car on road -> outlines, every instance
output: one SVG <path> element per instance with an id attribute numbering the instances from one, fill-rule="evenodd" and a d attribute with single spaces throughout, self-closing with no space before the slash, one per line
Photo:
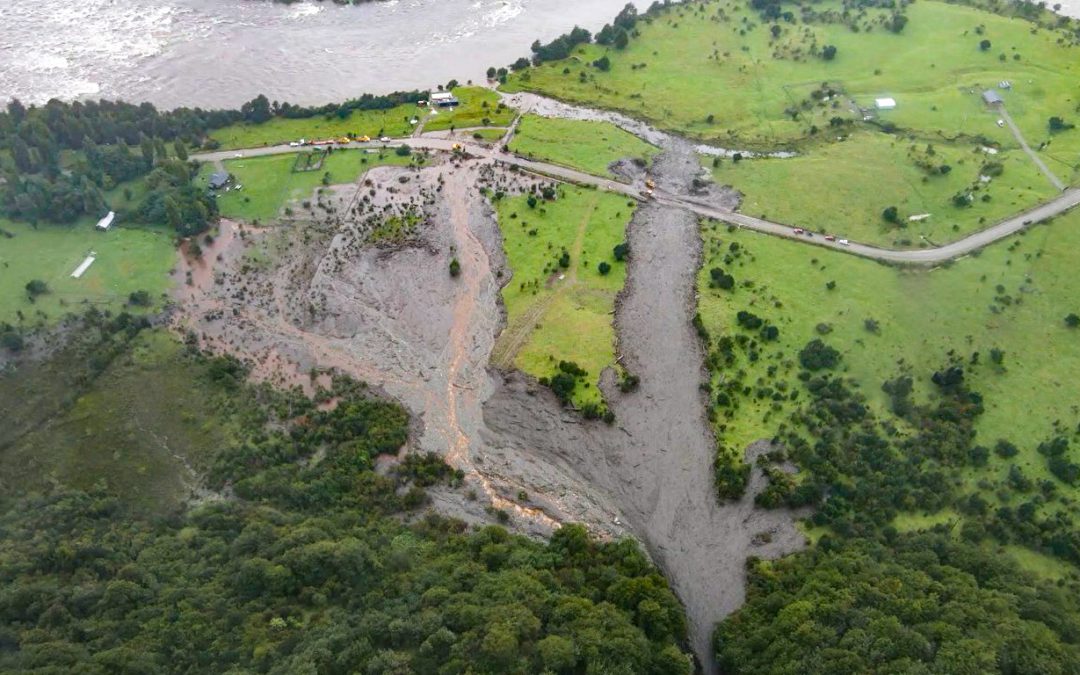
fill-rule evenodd
<path id="1" fill-rule="evenodd" d="M 825 235 L 825 240 L 831 242 L 832 242 L 836 241 L 836 237 L 833 235 Z"/>
<path id="2" fill-rule="evenodd" d="M 232 156 L 235 158 L 241 158 L 243 157 L 243 153 L 236 153 Z"/>
<path id="3" fill-rule="evenodd" d="M 289 143 L 289 147 L 299 147 L 301 144 L 298 142 L 294 141 Z"/>
<path id="4" fill-rule="evenodd" d="M 847 239 L 839 239 L 838 242 L 841 245 L 845 246 L 849 246 L 850 244 L 849 240 Z"/>
<path id="5" fill-rule="evenodd" d="M 389 142 L 393 139 L 387 136 L 383 136 L 379 138 L 379 141 L 385 143 Z"/>
<path id="6" fill-rule="evenodd" d="M 363 135 L 358 137 L 355 139 L 358 143 L 359 142 L 365 143 L 370 141 L 371 139 L 369 136 Z"/>
<path id="7" fill-rule="evenodd" d="M 805 231 L 801 228 L 795 228 L 793 231 L 794 234 L 800 235 L 804 234 Z"/>

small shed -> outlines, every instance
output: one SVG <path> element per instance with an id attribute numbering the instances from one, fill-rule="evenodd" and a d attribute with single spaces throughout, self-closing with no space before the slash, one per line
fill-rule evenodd
<path id="1" fill-rule="evenodd" d="M 113 222 L 115 217 L 115 213 L 113 211 L 109 211 L 108 214 L 100 219 L 95 226 L 97 230 L 105 231 L 109 230 Z"/>
<path id="2" fill-rule="evenodd" d="M 223 172 L 215 172 L 210 176 L 208 184 L 211 190 L 215 190 L 220 189 L 226 186 L 229 180 L 229 173 L 221 171 Z"/>
<path id="3" fill-rule="evenodd" d="M 890 97 L 875 98 L 875 107 L 879 110 L 890 110 L 895 109 L 897 104 L 895 99 Z"/>
<path id="4" fill-rule="evenodd" d="M 987 105 L 992 106 L 1001 104 L 1005 101 L 1000 94 L 995 89 L 988 89 L 982 92 L 982 98 Z"/>

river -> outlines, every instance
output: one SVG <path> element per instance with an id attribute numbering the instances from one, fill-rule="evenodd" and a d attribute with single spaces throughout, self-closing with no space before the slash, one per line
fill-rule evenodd
<path id="1" fill-rule="evenodd" d="M 534 39 L 549 40 L 577 24 L 594 31 L 614 17 L 627 0 L 390 0 L 349 7 L 326 2 L 303 2 L 291 5 L 255 0 L 0 0 L 0 103 L 13 97 L 29 103 L 99 97 L 151 102 L 159 106 L 234 107 L 260 93 L 277 100 L 308 104 L 338 101 L 363 93 L 428 87 L 454 79 L 480 79 L 489 65 L 502 66 L 527 53 Z"/>

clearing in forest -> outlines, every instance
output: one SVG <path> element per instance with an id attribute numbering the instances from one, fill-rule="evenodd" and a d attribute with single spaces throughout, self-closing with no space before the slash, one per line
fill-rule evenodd
<path id="1" fill-rule="evenodd" d="M 103 310 L 140 309 L 128 307 L 130 293 L 146 290 L 146 300 L 156 305 L 169 284 L 168 271 L 174 260 L 174 251 L 171 233 L 163 229 L 116 226 L 105 232 L 95 230 L 91 219 L 84 218 L 71 225 L 39 224 L 36 228 L 25 223 L 0 220 L 0 322 L 27 327 L 54 323 L 66 314 L 81 314 L 90 306 Z M 93 251 L 97 259 L 79 279 L 72 278 L 71 273 Z M 47 289 L 31 298 L 25 286 L 34 280 L 45 282 Z"/>

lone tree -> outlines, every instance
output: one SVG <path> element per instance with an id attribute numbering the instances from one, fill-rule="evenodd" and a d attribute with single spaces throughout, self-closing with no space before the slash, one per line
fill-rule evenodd
<path id="1" fill-rule="evenodd" d="M 25 285 L 25 289 L 29 297 L 32 299 L 49 292 L 47 284 L 43 280 L 33 279 Z"/>
<path id="2" fill-rule="evenodd" d="M 1067 122 L 1062 118 L 1058 116 L 1051 116 L 1048 121 L 1049 130 L 1052 132 L 1057 132 L 1069 130 L 1074 128 L 1075 124 Z"/>
<path id="3" fill-rule="evenodd" d="M 989 39 L 984 39 L 980 41 L 979 46 L 980 50 L 987 51 L 991 48 L 992 44 Z"/>
<path id="4" fill-rule="evenodd" d="M 1064 320 L 1066 325 L 1070 328 L 1076 328 L 1080 327 L 1080 317 L 1075 313 L 1071 313 L 1066 316 Z"/>
<path id="5" fill-rule="evenodd" d="M 882 218 L 888 222 L 892 223 L 896 223 L 899 221 L 898 210 L 896 206 L 888 206 L 883 210 L 882 214 Z"/>
<path id="6" fill-rule="evenodd" d="M 822 56 L 825 60 L 830 61 L 834 59 L 838 51 L 836 46 L 832 45 L 825 45 L 822 51 Z"/>
<path id="7" fill-rule="evenodd" d="M 605 261 L 601 261 L 598 266 L 598 270 L 601 275 L 607 275 L 611 270 L 611 265 Z"/>

